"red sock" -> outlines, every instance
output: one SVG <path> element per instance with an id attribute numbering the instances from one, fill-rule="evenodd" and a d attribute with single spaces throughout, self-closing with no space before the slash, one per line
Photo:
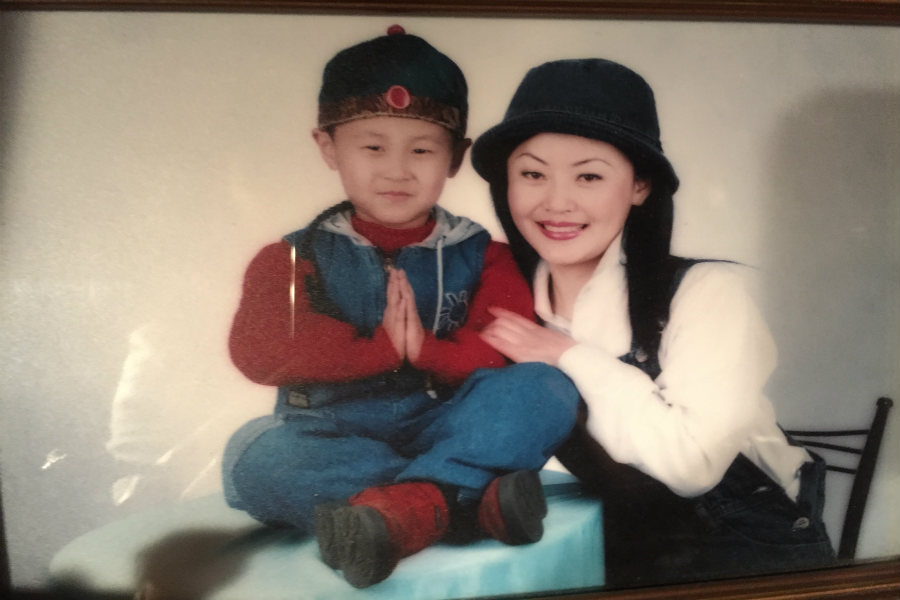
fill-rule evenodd
<path id="1" fill-rule="evenodd" d="M 351 506 L 365 505 L 375 509 L 384 519 L 392 545 L 399 558 L 411 555 L 429 546 L 439 540 L 447 532 L 449 524 L 449 512 L 446 500 L 437 485 L 425 482 L 409 482 L 368 488 L 348 499 Z"/>

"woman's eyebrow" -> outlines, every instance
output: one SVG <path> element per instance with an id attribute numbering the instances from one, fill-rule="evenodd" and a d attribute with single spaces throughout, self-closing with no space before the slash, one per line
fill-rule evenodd
<path id="1" fill-rule="evenodd" d="M 516 159 L 524 157 L 529 157 L 545 165 L 548 163 L 537 156 L 527 151 L 525 151 L 512 158 Z"/>
<path id="2" fill-rule="evenodd" d="M 602 158 L 598 157 L 593 157 L 571 163 L 573 167 L 578 167 L 596 161 L 612 166 L 610 162 Z"/>

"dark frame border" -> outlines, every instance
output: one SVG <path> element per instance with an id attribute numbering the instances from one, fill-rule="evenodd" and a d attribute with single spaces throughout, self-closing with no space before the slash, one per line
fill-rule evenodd
<path id="1" fill-rule="evenodd" d="M 900 0 L 501 0 L 428 0 L 422 1 L 354 0 L 0 0 L 0 12 L 10 10 L 88 10 L 198 12 L 299 12 L 317 14 L 410 14 L 451 17 L 588 18 L 611 19 L 775 22 L 846 25 L 900 26 Z M 787 600 L 849 599 L 868 600 L 900 598 L 900 556 L 816 571 L 712 581 L 678 585 L 533 597 L 575 600 Z M 3 528 L 2 497 L 0 497 L 0 596 L 25 599 L 54 598 L 51 592 L 13 591 Z"/>
<path id="2" fill-rule="evenodd" d="M 37 10 L 219 11 L 267 12 L 272 11 L 368 14 L 399 13 L 414 13 L 441 16 L 496 16 L 541 17 L 616 18 L 654 20 L 722 20 L 800 22 L 811 23 L 900 25 L 900 0 L 492 0 L 425 0 L 421 1 L 363 0 L 68 0 L 0 0 L 0 9 Z"/>

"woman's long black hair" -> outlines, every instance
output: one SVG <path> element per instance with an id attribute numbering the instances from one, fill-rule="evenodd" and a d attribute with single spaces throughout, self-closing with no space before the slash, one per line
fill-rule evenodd
<path id="1" fill-rule="evenodd" d="M 648 356 L 656 357 L 662 330 L 668 320 L 669 304 L 675 271 L 673 267 L 676 260 L 670 253 L 674 211 L 673 193 L 670 185 L 653 177 L 652 169 L 644 166 L 632 159 L 636 178 L 651 181 L 651 193 L 642 205 L 632 207 L 624 225 L 623 246 L 625 251 L 629 317 L 633 335 L 633 348 L 642 350 Z M 521 272 L 531 282 L 540 257 L 518 230 L 513 221 L 509 210 L 507 178 L 505 168 L 498 168 L 490 184 L 490 191 L 497 216 L 506 235 L 512 252 Z"/>

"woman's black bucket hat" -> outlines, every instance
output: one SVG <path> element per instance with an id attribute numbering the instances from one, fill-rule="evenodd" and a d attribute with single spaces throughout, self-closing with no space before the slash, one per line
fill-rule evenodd
<path id="1" fill-rule="evenodd" d="M 662 150 L 658 120 L 653 91 L 641 76 L 620 64 L 604 59 L 570 59 L 544 63 L 531 69 L 520 84 L 512 99 L 502 122 L 484 133 L 476 141 L 472 150 L 472 162 L 477 172 L 489 182 L 505 177 L 507 156 L 523 141 L 540 133 L 564 133 L 602 141 L 613 144 L 630 159 L 639 175 L 650 179 L 657 192 L 674 193 L 679 183 L 676 173 Z"/>

